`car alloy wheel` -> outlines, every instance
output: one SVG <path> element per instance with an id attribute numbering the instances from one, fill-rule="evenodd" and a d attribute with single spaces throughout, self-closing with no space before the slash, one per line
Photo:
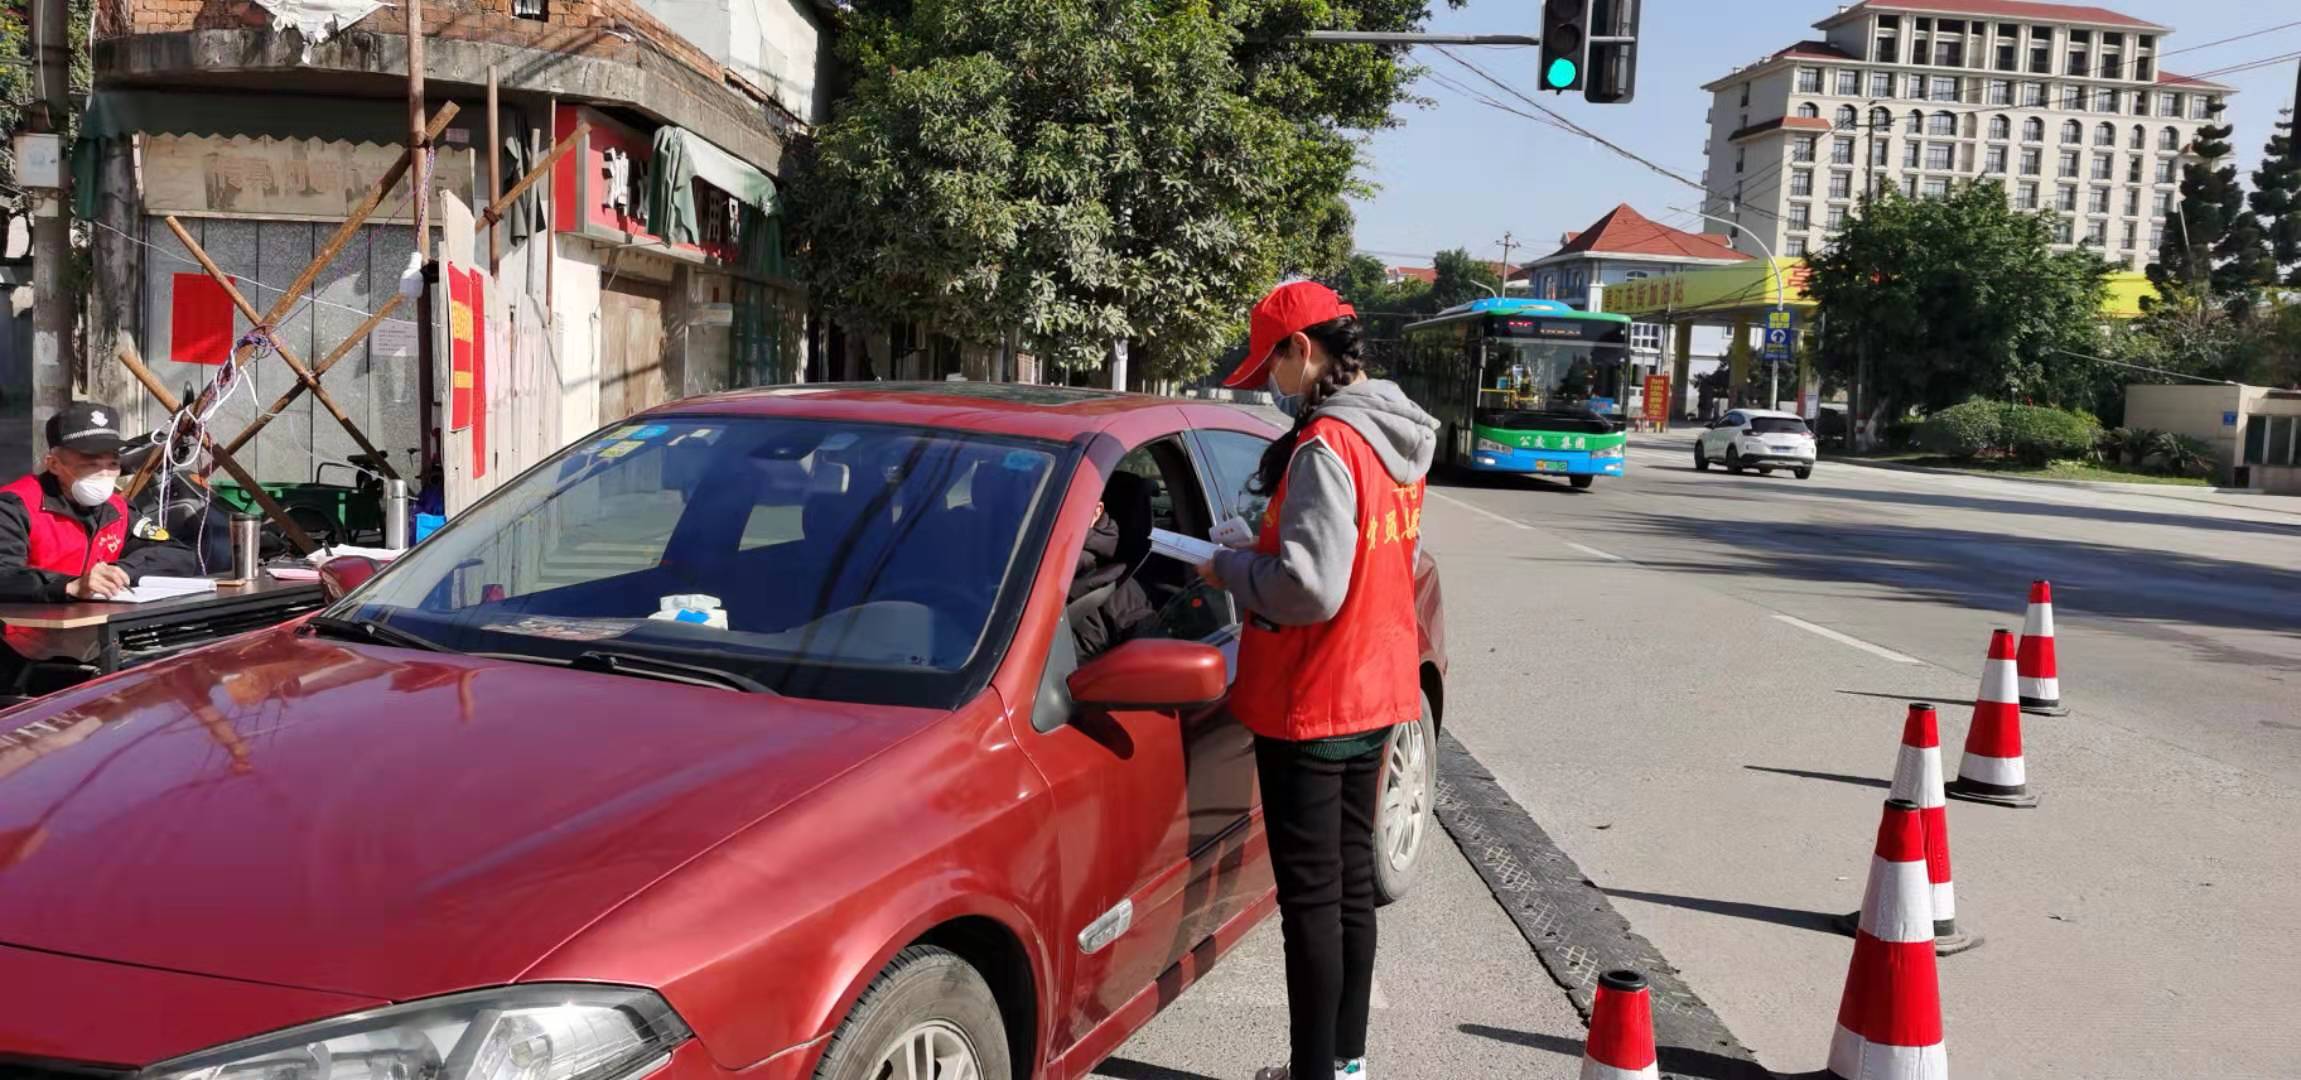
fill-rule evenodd
<path id="1" fill-rule="evenodd" d="M 972 1044 L 963 1031 L 945 1021 L 933 1020 L 915 1026 L 901 1035 L 882 1056 L 874 1075 L 877 1080 L 980 1080 L 982 1073 Z"/>
<path id="2" fill-rule="evenodd" d="M 1384 745 L 1380 797 L 1374 825 L 1377 900 L 1386 905 L 1404 897 L 1411 889 L 1435 822 L 1436 773 L 1436 725 L 1426 697 L 1418 720 L 1394 726 Z"/>

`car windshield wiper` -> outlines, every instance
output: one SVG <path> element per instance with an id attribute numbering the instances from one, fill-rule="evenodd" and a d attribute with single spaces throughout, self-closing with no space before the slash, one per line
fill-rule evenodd
<path id="1" fill-rule="evenodd" d="M 449 651 L 446 647 L 433 641 L 375 620 L 319 615 L 308 620 L 305 625 L 314 632 L 366 642 L 434 652 Z"/>
<path id="2" fill-rule="evenodd" d="M 782 697 L 778 691 L 750 677 L 716 667 L 685 663 L 625 651 L 588 650 L 570 659 L 523 653 L 491 652 L 470 654 L 476 657 L 562 666 L 585 671 L 721 688 Z"/>

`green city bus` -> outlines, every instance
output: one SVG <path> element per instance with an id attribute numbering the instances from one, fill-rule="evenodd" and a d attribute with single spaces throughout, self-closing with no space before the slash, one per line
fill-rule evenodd
<path id="1" fill-rule="evenodd" d="M 1622 476 L 1625 468 L 1625 408 L 1630 379 L 1629 319 L 1624 315 L 1582 312 L 1558 301 L 1492 297 L 1464 304 L 1404 328 L 1402 346 L 1391 375 L 1411 398 L 1443 423 L 1439 462 L 1468 471 L 1565 476 L 1575 488 L 1589 488 L 1599 476 Z"/>

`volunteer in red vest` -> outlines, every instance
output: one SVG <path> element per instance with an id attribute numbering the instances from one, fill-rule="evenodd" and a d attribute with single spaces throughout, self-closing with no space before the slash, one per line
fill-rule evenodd
<path id="1" fill-rule="evenodd" d="M 115 410 L 94 403 L 75 401 L 49 418 L 45 431 L 48 449 L 40 470 L 0 488 L 0 603 L 101 601 L 126 589 L 145 573 L 182 573 L 190 567 L 189 548 L 130 541 L 127 505 L 117 490 L 123 443 Z M 15 685 L 26 661 L 56 658 L 84 659 L 92 655 L 95 637 L 87 631 L 46 632 L 9 626 L 6 631 L 7 650 L 0 654 L 0 694 Z"/>
<path id="2" fill-rule="evenodd" d="M 1291 1032 L 1289 1066 L 1262 1070 L 1259 1080 L 1363 1079 L 1376 939 L 1374 830 L 1382 749 L 1390 727 L 1420 716 L 1413 578 L 1425 481 L 1440 425 L 1392 383 L 1367 377 L 1355 310 L 1323 285 L 1301 280 L 1280 286 L 1252 310 L 1248 355 L 1225 386 L 1269 388 L 1296 422 L 1265 454 L 1251 487 L 1270 499 L 1253 548 L 1222 551 L 1201 573 L 1234 594 L 1246 614 L 1230 708 L 1256 736 L 1256 758 L 1281 915 Z"/>

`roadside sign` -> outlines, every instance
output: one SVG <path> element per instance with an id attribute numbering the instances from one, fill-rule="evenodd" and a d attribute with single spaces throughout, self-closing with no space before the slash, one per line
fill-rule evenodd
<path id="1" fill-rule="evenodd" d="M 1651 374 L 1645 377 L 1643 390 L 1642 415 L 1649 420 L 1665 417 L 1670 414 L 1669 395 L 1670 376 L 1663 374 Z"/>
<path id="2" fill-rule="evenodd" d="M 2232 427 L 2236 426 L 2238 419 L 2238 413 L 2234 411 L 2223 411 L 2221 421 L 2223 427 Z"/>
<path id="3" fill-rule="evenodd" d="M 1762 357 L 1767 362 L 1783 362 L 1791 359 L 1796 328 L 1795 312 L 1787 310 L 1767 312 Z"/>

